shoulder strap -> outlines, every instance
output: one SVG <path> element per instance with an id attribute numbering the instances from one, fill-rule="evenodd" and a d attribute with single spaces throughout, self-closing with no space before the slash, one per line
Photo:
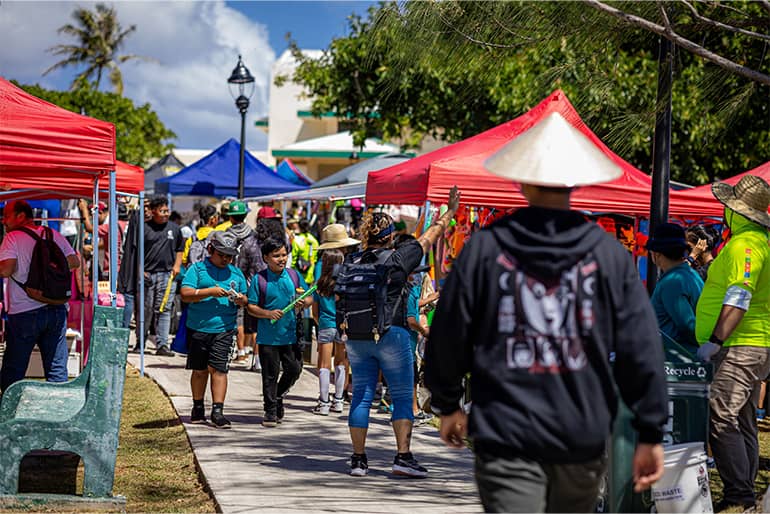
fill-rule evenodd
<path id="1" fill-rule="evenodd" d="M 299 274 L 298 273 L 295 269 L 291 268 L 286 268 L 287 271 L 294 285 L 296 291 L 300 286 Z"/>
<path id="2" fill-rule="evenodd" d="M 33 230 L 26 227 L 18 227 L 13 230 L 14 231 L 18 231 L 23 232 L 30 236 L 31 237 L 36 241 L 40 241 L 42 238 L 37 232 Z M 49 227 L 44 227 L 47 228 Z"/>
<path id="3" fill-rule="evenodd" d="M 267 269 L 264 269 L 256 274 L 256 278 L 258 282 L 258 290 L 259 296 L 258 301 L 258 305 L 260 308 L 264 308 L 266 298 L 267 290 Z"/>

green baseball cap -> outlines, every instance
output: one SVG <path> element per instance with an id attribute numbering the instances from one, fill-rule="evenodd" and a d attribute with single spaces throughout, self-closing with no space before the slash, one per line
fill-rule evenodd
<path id="1" fill-rule="evenodd" d="M 229 206 L 227 211 L 227 215 L 235 216 L 240 215 L 246 215 L 249 211 L 246 205 L 243 201 L 236 200 L 231 202 Z"/>

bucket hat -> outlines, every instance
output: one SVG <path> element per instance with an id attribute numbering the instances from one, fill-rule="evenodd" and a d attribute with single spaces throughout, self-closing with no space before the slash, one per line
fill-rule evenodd
<path id="1" fill-rule="evenodd" d="M 259 209 L 257 215 L 257 219 L 271 219 L 279 217 L 275 210 L 269 206 L 264 206 Z"/>
<path id="2" fill-rule="evenodd" d="M 227 210 L 227 216 L 235 216 L 248 214 L 249 210 L 246 205 L 243 201 L 235 200 L 230 203 Z"/>
<path id="3" fill-rule="evenodd" d="M 360 241 L 349 237 L 345 228 L 342 224 L 330 224 L 323 229 L 322 234 L 322 239 L 324 242 L 318 248 L 319 250 L 334 249 L 357 245 L 361 243 Z"/>
<path id="4" fill-rule="evenodd" d="M 684 228 L 679 225 L 672 223 L 664 223 L 657 226 L 654 231 L 653 236 L 647 241 L 646 248 L 649 251 L 662 252 L 671 251 L 684 251 L 687 247 Z"/>
<path id="5" fill-rule="evenodd" d="M 568 122 L 561 114 L 554 112 L 509 142 L 484 162 L 484 167 L 493 174 L 521 183 L 543 186 L 568 188 L 612 181 L 619 178 L 623 172 L 619 166 L 584 134 Z"/>
<path id="6" fill-rule="evenodd" d="M 215 250 L 223 254 L 233 256 L 238 255 L 237 241 L 234 235 L 227 232 L 219 231 L 212 231 L 209 237 L 210 243 Z"/>
<path id="7" fill-rule="evenodd" d="M 770 228 L 770 216 L 767 209 L 770 205 L 770 185 L 760 177 L 753 175 L 746 175 L 734 186 L 722 182 L 712 183 L 712 193 L 718 201 L 735 212 L 764 227 Z"/>

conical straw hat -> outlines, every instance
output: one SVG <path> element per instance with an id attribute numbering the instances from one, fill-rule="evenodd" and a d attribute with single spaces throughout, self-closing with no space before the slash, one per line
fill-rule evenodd
<path id="1" fill-rule="evenodd" d="M 496 175 L 521 183 L 553 187 L 574 187 L 612 181 L 622 176 L 622 169 L 580 131 L 565 120 L 561 114 L 553 113 L 511 141 L 485 161 L 484 165 L 487 170 Z"/>

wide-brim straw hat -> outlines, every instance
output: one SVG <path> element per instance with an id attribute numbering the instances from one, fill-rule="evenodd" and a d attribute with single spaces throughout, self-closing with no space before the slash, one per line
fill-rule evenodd
<path id="1" fill-rule="evenodd" d="M 319 246 L 318 250 L 334 249 L 358 245 L 361 243 L 360 241 L 349 237 L 343 224 L 330 224 L 323 229 L 322 234 L 322 239 L 324 242 Z"/>
<path id="2" fill-rule="evenodd" d="M 746 175 L 734 186 L 722 182 L 712 183 L 712 193 L 721 203 L 735 212 L 764 227 L 770 228 L 770 215 L 768 215 L 768 207 L 770 207 L 770 186 L 763 178 L 753 175 Z"/>
<path id="3" fill-rule="evenodd" d="M 620 178 L 623 173 L 621 167 L 559 113 L 554 112 L 504 146 L 484 162 L 484 167 L 493 174 L 521 183 L 541 186 L 570 188 L 607 182 Z"/>

